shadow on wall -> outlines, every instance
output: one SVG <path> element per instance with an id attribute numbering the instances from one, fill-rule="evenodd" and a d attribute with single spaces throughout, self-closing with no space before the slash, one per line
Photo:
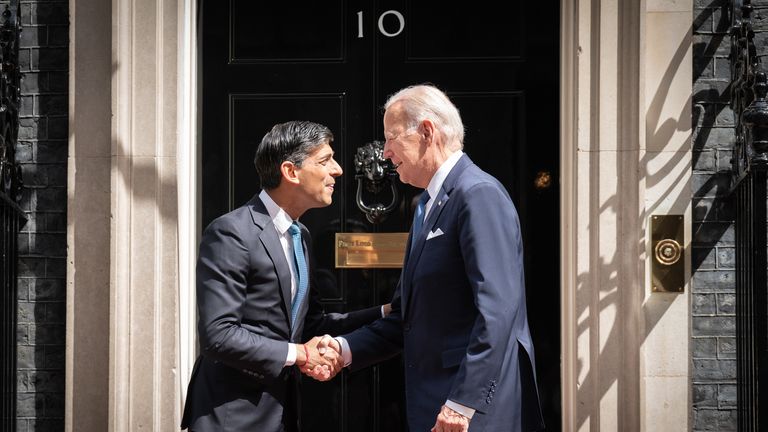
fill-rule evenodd
<path id="1" fill-rule="evenodd" d="M 22 73 L 19 139 L 16 146 L 17 161 L 22 165 L 24 184 L 21 206 L 29 220 L 19 235 L 17 355 L 17 421 L 19 430 L 36 427 L 53 430 L 63 429 L 65 373 L 66 247 L 67 165 L 68 7 L 66 2 L 41 4 L 32 0 L 21 4 L 22 31 L 20 38 L 19 66 Z M 6 2 L 2 2 L 0 11 L 4 11 Z"/>
<path id="2" fill-rule="evenodd" d="M 692 99 L 687 101 L 676 116 L 661 117 L 677 72 L 689 58 L 690 40 L 685 40 L 676 50 L 662 77 L 659 87 L 648 102 L 645 127 L 648 142 L 667 143 L 677 134 L 686 133 L 694 126 L 693 137 L 692 167 L 688 163 L 686 147 L 670 152 L 646 152 L 638 170 L 626 152 L 634 150 L 633 143 L 619 140 L 615 163 L 618 175 L 616 190 L 623 192 L 602 200 L 596 192 L 590 193 L 589 220 L 598 222 L 602 215 L 622 221 L 641 221 L 641 227 L 656 210 L 684 209 L 691 205 L 689 191 L 693 194 L 693 217 L 691 243 L 692 268 L 690 290 L 695 293 L 693 278 L 697 271 L 706 267 L 705 259 L 721 245 L 732 245 L 733 236 L 729 194 L 730 142 L 718 141 L 724 148 L 708 148 L 709 134 L 732 135 L 733 119 L 728 103 L 729 89 L 727 80 L 723 80 L 719 88 L 696 88 Z M 584 374 L 585 364 L 578 364 L 578 401 L 596 401 L 593 410 L 581 405 L 576 425 L 580 429 L 587 423 L 596 430 L 600 428 L 600 402 L 611 393 L 620 400 L 624 396 L 640 398 L 640 347 L 673 303 L 671 296 L 692 294 L 664 294 L 644 298 L 645 286 L 631 286 L 631 281 L 646 279 L 629 277 L 623 280 L 625 274 L 645 271 L 644 264 L 637 256 L 648 250 L 644 235 L 638 244 L 621 240 L 638 237 L 636 232 L 623 232 L 623 226 L 638 226 L 631 223 L 615 226 L 617 250 L 599 262 L 588 265 L 591 271 L 579 275 L 577 281 L 577 338 L 589 340 L 590 369 Z M 696 59 L 713 58 L 728 34 L 715 34 L 705 43 L 693 43 L 694 66 L 693 82 L 703 75 L 707 63 Z M 643 208 L 638 207 L 639 195 L 625 192 L 662 187 L 664 192 Z M 640 428 L 640 407 L 635 407 L 633 412 L 620 412 L 623 424 Z M 724 8 L 702 9 L 694 21 L 694 27 L 713 18 Z M 590 249 L 596 250 L 605 228 L 590 224 Z M 601 355 L 621 359 L 621 369 L 599 368 Z M 591 179 L 600 178 L 600 152 L 591 152 Z M 619 92 L 618 106 L 627 103 L 636 103 L 632 95 Z M 727 14 L 719 14 L 719 19 L 725 23 L 725 33 L 731 20 Z M 617 131 L 632 125 L 619 117 Z M 597 330 L 606 328 L 605 322 L 611 322 L 609 334 L 603 334 Z M 713 156 L 715 163 L 707 163 L 701 159 Z M 625 340 L 636 340 L 638 344 L 626 344 Z M 713 28 L 722 28 L 723 23 L 714 23 Z M 690 334 L 696 335 L 695 327 Z"/>

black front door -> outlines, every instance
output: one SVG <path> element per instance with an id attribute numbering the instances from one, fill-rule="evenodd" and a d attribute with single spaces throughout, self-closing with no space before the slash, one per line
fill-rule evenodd
<path id="1" fill-rule="evenodd" d="M 524 234 L 529 318 L 535 345 L 539 384 L 548 430 L 560 430 L 560 406 L 558 114 L 558 1 L 509 3 L 505 6 L 483 0 L 452 8 L 440 1 L 257 2 L 252 0 L 202 1 L 202 202 L 204 227 L 215 217 L 246 202 L 260 187 L 252 161 L 256 145 L 273 124 L 294 119 L 312 120 L 329 126 L 335 135 L 334 150 L 345 172 L 337 187 L 331 207 L 309 211 L 302 219 L 313 233 L 315 258 L 320 272 L 322 298 L 328 311 L 347 311 L 390 301 L 400 270 L 358 269 L 335 269 L 333 237 L 336 232 L 407 232 L 412 218 L 409 202 L 420 191 L 401 183 L 402 204 L 382 224 L 370 224 L 355 203 L 354 157 L 357 147 L 383 137 L 381 107 L 388 95 L 407 85 L 428 82 L 444 89 L 460 110 L 466 127 L 465 151 L 482 168 L 494 175 L 507 187 L 517 206 Z M 306 431 L 405 431 L 402 365 L 399 357 L 381 365 L 353 373 L 345 372 L 328 384 L 304 380 L 302 420 Z"/>

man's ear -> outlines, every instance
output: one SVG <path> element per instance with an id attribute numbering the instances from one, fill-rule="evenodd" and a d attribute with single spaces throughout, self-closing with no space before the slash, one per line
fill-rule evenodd
<path id="1" fill-rule="evenodd" d="M 280 164 L 280 169 L 282 177 L 289 183 L 298 184 L 299 180 L 297 174 L 297 168 L 295 164 L 289 161 L 285 161 Z"/>
<path id="2" fill-rule="evenodd" d="M 429 119 L 424 119 L 420 124 L 418 129 L 419 133 L 427 143 L 428 145 L 433 142 L 435 127 L 434 123 Z"/>

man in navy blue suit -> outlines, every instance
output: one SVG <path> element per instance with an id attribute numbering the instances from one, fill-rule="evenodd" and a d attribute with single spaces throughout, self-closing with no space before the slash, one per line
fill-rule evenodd
<path id="1" fill-rule="evenodd" d="M 384 107 L 385 156 L 393 162 L 402 181 L 425 190 L 415 211 L 400 281 L 393 299 L 391 313 L 367 326 L 337 338 L 324 337 L 319 346 L 328 345 L 341 354 L 350 369 L 356 370 L 391 357 L 402 351 L 405 365 L 407 422 L 412 432 L 429 431 L 529 431 L 544 428 L 535 377 L 534 351 L 527 321 L 521 234 L 517 212 L 506 190 L 495 178 L 481 170 L 463 152 L 464 127 L 459 112 L 442 91 L 428 84 L 404 88 L 389 98 Z"/>

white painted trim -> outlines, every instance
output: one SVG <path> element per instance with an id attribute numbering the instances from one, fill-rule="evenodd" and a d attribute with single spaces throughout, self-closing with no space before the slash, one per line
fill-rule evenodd
<path id="1" fill-rule="evenodd" d="M 562 431 L 567 432 L 576 431 L 576 399 L 577 365 L 578 355 L 576 343 L 576 291 L 577 287 L 576 274 L 576 237 L 575 232 L 577 207 L 575 202 L 576 194 L 574 189 L 578 183 L 575 175 L 577 167 L 576 148 L 577 134 L 576 97 L 575 84 L 578 78 L 576 58 L 578 47 L 578 25 L 575 0 L 561 0 L 560 77 L 560 189 L 561 287 L 561 395 Z"/>
<path id="2" fill-rule="evenodd" d="M 195 279 L 195 261 L 200 230 L 199 147 L 199 115 L 197 2 L 193 0 L 180 0 L 179 73 L 179 143 L 178 150 L 179 308 L 179 379 L 181 400 L 178 406 L 183 409 L 188 384 L 197 353 Z M 578 29 L 577 0 L 561 0 L 560 88 L 560 123 L 561 221 L 560 225 L 561 247 L 561 344 L 562 431 L 576 431 L 576 391 L 578 354 L 576 344 L 576 242 L 575 221 L 577 208 L 575 203 L 576 171 L 577 114 L 576 109 L 576 84 L 578 75 L 576 57 L 578 46 Z"/>
<path id="3" fill-rule="evenodd" d="M 108 430 L 114 432 L 127 432 L 133 405 L 131 394 L 131 311 L 132 291 L 131 252 L 136 245 L 132 244 L 131 223 L 134 202 L 131 198 L 131 191 L 135 190 L 132 160 L 127 156 L 132 155 L 135 134 L 133 113 L 135 92 L 133 86 L 136 70 L 136 61 L 133 50 L 134 13 L 133 2 L 129 0 L 112 0 L 112 47 L 111 62 L 115 66 L 112 78 L 112 107 L 110 177 L 111 224 L 110 231 L 110 347 L 109 376 L 110 380 Z"/>
<path id="4" fill-rule="evenodd" d="M 179 73 L 178 169 L 179 289 L 179 379 L 181 400 L 178 407 L 183 408 L 187 387 L 197 353 L 195 279 L 195 260 L 200 229 L 199 148 L 199 115 L 197 2 L 193 0 L 180 0 Z M 562 431 L 576 431 L 577 352 L 576 339 L 576 227 L 577 145 L 577 79 L 578 25 L 577 0 L 561 0 L 560 83 L 560 131 L 561 221 L 560 225 L 561 245 L 561 345 Z"/>
<path id="5" fill-rule="evenodd" d="M 179 311 L 179 373 L 180 397 L 179 410 L 183 409 L 188 384 L 197 353 L 195 277 L 195 263 L 199 232 L 200 218 L 198 175 L 199 156 L 198 147 L 198 65 L 197 2 L 193 0 L 180 0 L 179 5 L 179 79 L 178 104 L 179 108 L 178 127 L 178 203 Z"/>

